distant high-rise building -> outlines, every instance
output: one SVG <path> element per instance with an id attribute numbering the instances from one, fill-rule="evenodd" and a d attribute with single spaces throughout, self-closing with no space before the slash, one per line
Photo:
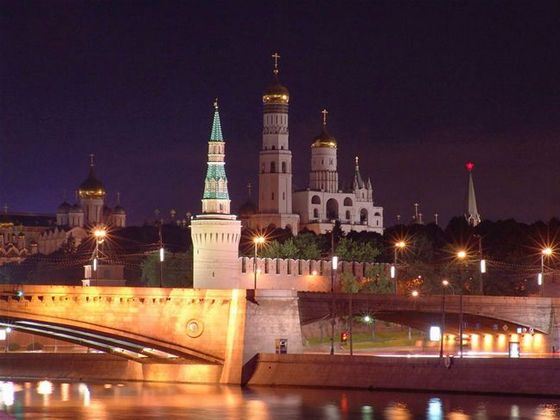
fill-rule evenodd
<path id="1" fill-rule="evenodd" d="M 466 199 L 466 208 L 465 217 L 469 225 L 473 226 L 477 226 L 481 221 L 481 217 L 478 212 L 475 192 L 474 183 L 472 175 L 472 171 L 474 168 L 474 163 L 469 162 L 465 165 L 468 173 L 468 181 Z"/>

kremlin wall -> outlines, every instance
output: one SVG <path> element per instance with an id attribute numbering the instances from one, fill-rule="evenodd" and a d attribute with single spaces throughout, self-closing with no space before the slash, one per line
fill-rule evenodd
<path id="1" fill-rule="evenodd" d="M 341 275 L 345 273 L 351 273 L 358 279 L 364 278 L 369 268 L 375 266 L 381 266 L 389 274 L 390 264 L 364 263 L 339 261 L 337 269 L 333 274 L 331 267 L 331 260 L 316 260 L 257 258 L 256 268 L 257 272 L 257 289 L 289 289 L 301 291 L 330 292 L 331 288 L 331 275 L 333 275 L 335 290 L 340 290 Z M 254 286 L 254 269 L 253 265 L 254 257 L 240 257 L 238 269 L 240 273 L 239 288 L 251 290 Z"/>

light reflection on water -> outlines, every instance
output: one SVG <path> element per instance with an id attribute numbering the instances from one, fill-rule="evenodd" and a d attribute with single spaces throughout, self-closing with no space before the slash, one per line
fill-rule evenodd
<path id="1" fill-rule="evenodd" d="M 354 419 L 372 420 L 377 419 L 402 420 L 424 418 L 431 420 L 496 419 L 560 419 L 560 399 L 541 398 L 445 394 L 379 392 L 300 388 L 241 388 L 232 386 L 130 383 L 121 384 L 99 383 L 66 383 L 46 381 L 30 382 L 0 382 L 0 419 L 6 413 L 12 419 L 34 418 L 73 419 L 140 419 L 144 418 L 237 419 Z"/>

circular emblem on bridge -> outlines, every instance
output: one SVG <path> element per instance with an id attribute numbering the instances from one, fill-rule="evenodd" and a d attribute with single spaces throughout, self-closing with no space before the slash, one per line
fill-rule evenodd
<path id="1" fill-rule="evenodd" d="M 188 321 L 186 325 L 187 329 L 187 335 L 192 338 L 195 338 L 200 336 L 203 332 L 204 327 L 202 322 L 198 320 L 194 319 L 192 319 Z"/>

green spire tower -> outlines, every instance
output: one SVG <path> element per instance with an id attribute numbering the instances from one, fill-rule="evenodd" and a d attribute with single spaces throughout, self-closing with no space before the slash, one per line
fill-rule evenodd
<path id="1" fill-rule="evenodd" d="M 230 201 L 228 192 L 226 172 L 225 171 L 225 143 L 223 138 L 219 112 L 218 102 L 216 98 L 214 105 L 214 115 L 210 139 L 208 143 L 208 166 L 205 181 L 205 185 L 202 203 L 202 214 L 230 214 Z"/>

